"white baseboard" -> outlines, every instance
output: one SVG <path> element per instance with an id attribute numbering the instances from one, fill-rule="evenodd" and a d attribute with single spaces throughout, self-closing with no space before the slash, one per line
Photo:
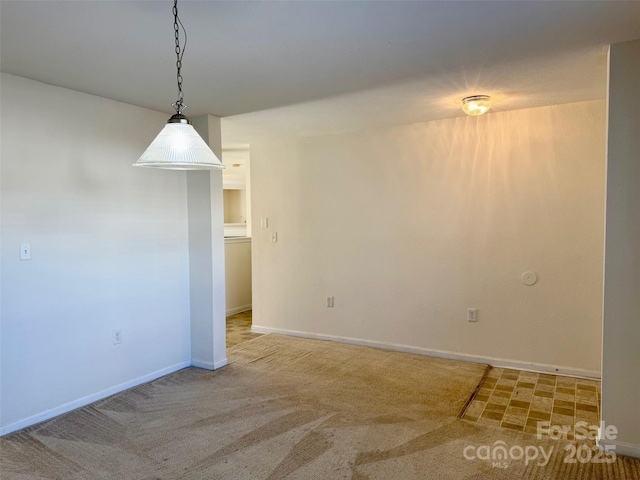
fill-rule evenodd
<path id="1" fill-rule="evenodd" d="M 249 304 L 229 309 L 226 310 L 226 316 L 228 316 L 247 311 L 252 310 L 252 304 Z"/>
<path id="2" fill-rule="evenodd" d="M 640 458 L 640 445 L 632 444 L 615 440 L 609 440 L 611 439 L 603 440 L 600 436 L 600 429 L 598 429 L 598 433 L 596 441 L 599 448 L 603 451 L 605 446 L 613 446 L 616 447 L 612 450 L 618 455 Z M 609 447 L 609 452 L 612 449 Z"/>
<path id="3" fill-rule="evenodd" d="M 494 367 L 508 368 L 541 373 L 550 373 L 556 375 L 592 379 L 600 379 L 600 372 L 543 364 L 525 362 L 492 357 L 482 356 L 409 346 L 377 341 L 330 335 L 306 332 L 253 325 L 251 330 L 256 333 L 271 334 L 279 334 L 319 340 L 325 340 L 356 345 L 390 350 L 434 357 L 478 363 L 488 364 Z"/>
<path id="4" fill-rule="evenodd" d="M 214 369 L 218 369 L 228 365 L 228 359 L 226 358 L 223 359 L 218 361 L 214 363 Z"/>
<path id="5" fill-rule="evenodd" d="M 223 359 L 216 362 L 203 361 L 195 359 L 192 360 L 190 365 L 194 367 L 210 370 L 215 370 L 225 366 L 229 363 L 226 357 Z"/>
<path id="6" fill-rule="evenodd" d="M 209 370 L 215 370 L 215 366 L 213 362 L 205 361 L 194 359 L 193 358 L 190 365 L 193 367 Z"/>
<path id="7" fill-rule="evenodd" d="M 0 427 L 0 436 L 5 435 L 41 422 L 71 411 L 131 388 L 151 381 L 190 366 L 190 362 L 186 361 L 174 365 L 151 373 L 92 394 L 64 404 L 57 407 L 28 417 L 13 423 Z"/>

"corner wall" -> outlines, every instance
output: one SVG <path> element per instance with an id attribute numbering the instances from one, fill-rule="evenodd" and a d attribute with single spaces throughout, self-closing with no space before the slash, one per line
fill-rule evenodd
<path id="1" fill-rule="evenodd" d="M 256 331 L 277 331 L 542 370 L 592 376 L 600 375 L 604 195 L 605 103 L 597 101 L 442 120 L 419 124 L 316 137 L 273 140 L 251 144 L 251 167 L 253 230 L 253 321 Z M 537 272 L 538 283 L 525 287 L 520 276 L 527 270 Z M 478 308 L 478 323 L 466 321 L 467 307 Z M 325 307 L 326 296 L 335 296 L 335 308 Z M 260 229 L 260 217 L 268 217 L 269 229 Z M 277 232 L 278 243 L 270 243 L 270 232 Z"/>
<path id="2" fill-rule="evenodd" d="M 187 177 L 189 232 L 189 254 L 191 313 L 191 365 L 211 370 L 223 367 L 227 364 L 226 351 L 225 292 L 224 216 L 222 178 L 221 170 L 187 171 Z M 220 119 L 210 114 L 192 118 L 194 128 L 217 156 L 221 158 L 221 138 Z"/>
<path id="3" fill-rule="evenodd" d="M 190 364 L 189 301 L 189 263 L 186 176 L 180 172 L 135 168 L 131 166 L 167 121 L 164 114 L 2 73 L 1 203 L 2 207 L 1 390 L 1 433 L 12 431 L 178 369 Z M 20 261 L 19 244 L 31 243 L 32 260 Z M 113 345 L 112 330 L 122 329 L 123 343 Z"/>
<path id="4" fill-rule="evenodd" d="M 638 370 L 640 363 L 640 129 L 640 39 L 632 42 L 611 45 L 609 57 L 608 149 L 607 166 L 605 278 L 604 289 L 602 419 L 606 424 L 615 426 L 619 432 L 616 439 L 600 439 L 601 444 L 614 444 L 618 453 L 640 457 L 640 377 Z"/>

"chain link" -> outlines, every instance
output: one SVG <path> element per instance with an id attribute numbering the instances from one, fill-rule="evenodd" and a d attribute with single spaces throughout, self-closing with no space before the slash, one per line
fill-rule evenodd
<path id="1" fill-rule="evenodd" d="M 179 97 L 177 101 L 172 104 L 178 114 L 181 114 L 183 109 L 187 106 L 183 103 L 184 98 L 182 88 L 182 83 L 183 79 L 181 74 L 182 60 L 186 46 L 187 40 L 186 31 L 179 18 L 178 13 L 177 0 L 174 0 L 173 12 L 174 18 L 175 54 L 176 52 L 177 84 Z M 181 27 L 184 35 L 184 45 L 181 50 L 180 43 L 180 29 Z"/>

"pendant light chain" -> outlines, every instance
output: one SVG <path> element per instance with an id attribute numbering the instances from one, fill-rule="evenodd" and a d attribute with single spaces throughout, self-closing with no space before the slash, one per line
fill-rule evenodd
<path id="1" fill-rule="evenodd" d="M 184 98 L 182 88 L 182 83 L 183 79 L 181 74 L 182 60 L 187 42 L 187 36 L 186 31 L 178 15 L 177 0 L 174 0 L 173 12 L 174 16 L 175 51 L 176 55 L 177 81 L 179 97 L 177 101 L 172 104 L 178 114 L 182 114 L 182 110 L 187 106 L 183 103 Z M 180 29 L 181 27 L 184 35 L 184 45 L 181 50 L 179 36 Z"/>

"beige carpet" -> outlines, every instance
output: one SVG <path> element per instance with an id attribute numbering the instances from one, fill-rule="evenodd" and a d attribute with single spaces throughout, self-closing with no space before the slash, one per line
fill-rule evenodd
<path id="1" fill-rule="evenodd" d="M 266 335 L 229 349 L 230 365 L 216 372 L 189 368 L 1 439 L 1 479 L 271 479 L 480 479 L 485 478 L 508 479 L 640 479 L 640 461 L 619 458 L 614 464 L 563 464 L 565 443 L 458 419 L 458 415 L 485 372 L 485 366 L 325 342 L 270 335 Z M 516 459 L 496 467 L 492 461 L 464 459 L 464 447 L 490 446 L 501 440 L 510 448 L 520 445 L 555 449 L 546 467 Z"/>

